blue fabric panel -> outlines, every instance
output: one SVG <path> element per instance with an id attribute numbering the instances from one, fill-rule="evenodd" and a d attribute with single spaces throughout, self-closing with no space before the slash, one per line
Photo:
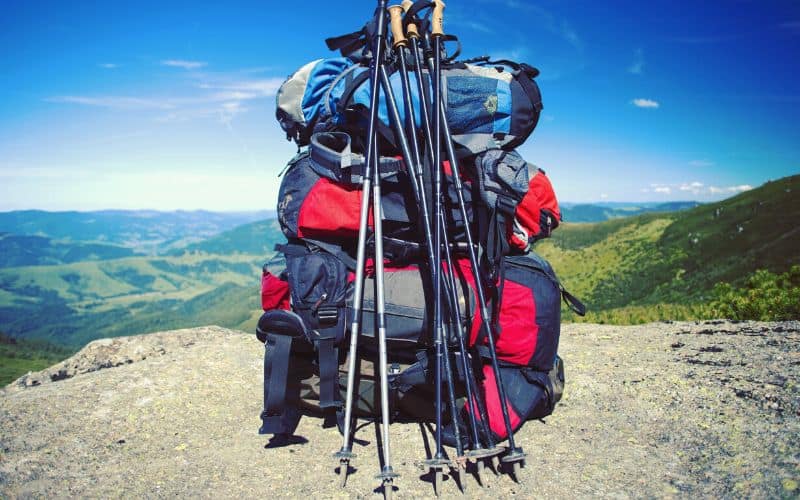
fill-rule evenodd
<path id="1" fill-rule="evenodd" d="M 391 74 L 389 78 L 393 93 L 401 119 L 405 121 L 406 111 L 403 95 L 401 77 L 399 73 L 396 72 Z M 409 73 L 409 83 L 411 91 L 415 117 L 415 122 L 417 127 L 421 127 L 421 114 L 420 101 L 417 90 L 416 76 L 412 73 Z M 370 103 L 370 81 L 366 80 L 353 94 L 352 101 L 357 104 L 361 104 L 368 108 Z M 385 94 L 381 88 L 379 99 L 378 117 L 382 122 L 388 126 L 392 126 L 389 120 Z M 344 90 L 346 85 L 344 81 L 339 82 L 331 93 L 332 96 L 331 101 L 332 110 L 339 103 L 339 98 Z M 354 77 L 364 71 L 368 71 L 368 68 L 353 71 Z"/>
<path id="2" fill-rule="evenodd" d="M 308 79 L 302 102 L 302 110 L 307 123 L 309 123 L 316 118 L 323 109 L 325 94 L 328 88 L 341 73 L 353 64 L 349 59 L 343 57 L 339 58 L 326 59 L 321 61 L 313 67 Z"/>
<path id="3" fill-rule="evenodd" d="M 472 134 L 481 133 L 492 134 L 495 128 L 494 121 L 495 110 L 497 105 L 497 80 L 489 78 L 474 76 L 460 76 L 447 78 L 447 90 L 448 120 L 453 134 L 459 134 L 468 133 Z"/>
<path id="4" fill-rule="evenodd" d="M 510 133 L 511 126 L 512 102 L 511 89 L 509 83 L 501 80 L 497 80 L 497 110 L 494 119 L 494 133 L 501 133 L 506 134 Z"/>

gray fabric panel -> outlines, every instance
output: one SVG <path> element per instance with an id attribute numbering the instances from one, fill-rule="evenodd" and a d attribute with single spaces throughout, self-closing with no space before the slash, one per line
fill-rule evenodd
<path id="1" fill-rule="evenodd" d="M 278 108 L 282 109 L 298 123 L 302 125 L 306 125 L 306 123 L 302 108 L 303 99 L 308 79 L 314 66 L 323 60 L 319 59 L 306 64 L 287 79 L 281 86 L 278 91 L 276 99 Z"/>

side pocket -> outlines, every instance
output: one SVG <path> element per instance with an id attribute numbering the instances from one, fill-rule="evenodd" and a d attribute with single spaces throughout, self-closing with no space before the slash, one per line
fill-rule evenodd
<path id="1" fill-rule="evenodd" d="M 292 308 L 303 320 L 310 334 L 316 336 L 308 340 L 314 341 L 324 338 L 333 339 L 338 343 L 344 337 L 345 310 L 348 288 L 347 269 L 343 262 L 335 256 L 324 251 L 312 251 L 301 245 L 287 245 L 281 249 L 286 255 L 288 285 L 291 291 Z"/>

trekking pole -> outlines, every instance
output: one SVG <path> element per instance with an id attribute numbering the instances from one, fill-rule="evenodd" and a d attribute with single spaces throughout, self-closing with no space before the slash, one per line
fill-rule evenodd
<path id="1" fill-rule="evenodd" d="M 415 116 L 405 57 L 407 42 L 402 29 L 402 6 L 396 5 L 389 8 L 390 19 L 393 36 L 393 48 L 398 59 L 406 116 L 407 135 L 403 132 L 402 123 L 386 72 L 384 68 L 381 75 L 388 108 L 409 174 L 417 204 L 420 210 L 432 280 L 436 282 L 436 277 L 442 273 L 441 259 L 437 268 L 429 214 L 422 173 L 419 146 L 415 130 Z M 460 437 L 454 385 L 446 341 L 443 345 L 444 367 L 452 416 L 455 422 L 456 448 L 460 466 L 465 464 L 464 452 Z M 461 327 L 458 318 L 457 296 L 453 294 L 444 297 L 450 300 L 449 309 L 456 312 L 455 324 Z M 435 474 L 434 486 L 437 496 L 441 491 L 441 471 Z M 459 476 L 458 482 L 463 492 L 466 483 L 460 478 L 460 467 L 455 467 L 455 474 Z M 455 291 L 452 287 L 448 288 L 448 283 L 444 286 L 451 292 Z M 441 412 L 440 403 L 437 413 Z"/>
<path id="2" fill-rule="evenodd" d="M 522 449 L 516 446 L 507 406 L 507 398 L 502 379 L 496 352 L 494 336 L 490 324 L 490 317 L 476 253 L 469 224 L 465 224 L 465 235 L 467 240 L 468 252 L 473 273 L 475 277 L 476 291 L 481 311 L 482 326 L 484 330 L 488 345 L 491 365 L 495 378 L 504 423 L 508 436 L 509 447 L 508 452 L 501 460 L 504 464 L 511 464 L 515 479 L 519 477 L 519 469 L 526 456 Z M 435 110 L 434 124 L 440 123 L 451 168 L 453 181 L 463 219 L 468 222 L 466 207 L 464 200 L 457 157 L 447 121 L 443 102 L 440 93 L 436 94 L 436 85 L 434 85 L 434 106 Z M 428 70 L 434 74 L 434 82 L 440 82 L 441 40 L 443 33 L 441 29 L 442 18 L 434 15 L 432 21 L 433 58 L 428 57 Z M 435 34 L 436 29 L 441 33 Z"/>
<path id="3" fill-rule="evenodd" d="M 480 480 L 484 466 L 484 459 L 488 459 L 505 451 L 502 447 L 497 447 L 487 425 L 488 417 L 484 402 L 480 393 L 471 362 L 467 357 L 468 352 L 466 339 L 462 336 L 459 340 L 459 347 L 462 353 L 462 366 L 468 383 L 466 385 L 468 401 L 476 408 L 481 418 L 476 422 L 474 411 L 469 411 L 468 414 L 473 432 L 472 436 L 474 445 L 473 449 L 467 452 L 467 457 L 475 459 Z M 404 0 L 402 5 L 406 12 L 404 23 L 407 27 L 407 35 L 410 40 L 419 95 L 421 100 L 422 122 L 426 133 L 428 153 L 429 157 L 433 157 L 434 146 L 431 140 L 433 136 L 429 107 L 428 89 L 424 82 L 422 67 L 420 40 L 420 35 L 415 22 L 415 12 L 433 6 L 431 2 L 421 1 L 415 4 L 410 0 Z M 478 426 L 486 440 L 486 448 L 482 446 L 478 433 Z M 442 124 L 446 130 L 450 128 L 446 121 Z M 474 248 L 470 239 L 468 244 L 470 248 Z M 464 216 L 465 224 L 468 224 L 468 219 Z M 474 273 L 475 279 L 479 279 L 478 274 Z M 460 196 L 462 206 L 464 200 Z"/>
<path id="4" fill-rule="evenodd" d="M 377 126 L 379 98 L 379 71 L 382 65 L 386 28 L 385 22 L 386 8 L 386 0 L 378 0 L 377 17 L 377 30 L 374 41 L 370 86 L 371 90 L 370 110 L 364 175 L 362 181 L 362 200 L 360 214 L 355 284 L 354 288 L 353 315 L 348 370 L 347 392 L 345 404 L 345 417 L 342 449 L 334 455 L 340 462 L 340 473 L 343 487 L 346 483 L 350 460 L 356 456 L 352 453 L 351 426 L 357 347 L 362 311 L 364 276 L 366 257 L 366 239 L 368 231 L 369 197 L 371 180 L 370 173 L 374 174 L 374 183 L 372 187 L 374 220 L 376 291 L 376 317 L 379 347 L 379 365 L 381 388 L 383 467 L 377 478 L 381 479 L 385 498 L 390 498 L 393 492 L 392 483 L 398 475 L 392 470 L 390 449 L 388 399 L 388 372 L 386 356 L 385 317 L 383 270 L 383 249 L 381 220 L 382 214 L 381 206 L 380 173 L 378 167 Z"/>
<path id="5" fill-rule="evenodd" d="M 443 345 L 444 339 L 441 296 L 442 288 L 442 272 L 437 272 L 435 276 L 434 291 L 435 301 L 434 306 L 435 352 L 436 362 L 434 376 L 435 384 L 436 417 L 435 442 L 436 450 L 433 458 L 429 459 L 426 463 L 438 479 L 441 475 L 442 470 L 447 461 L 444 454 L 442 443 L 442 396 L 441 392 L 443 356 L 444 352 Z M 441 270 L 441 238 L 443 229 L 442 224 L 442 179 L 441 156 L 441 122 L 438 112 L 434 117 L 433 127 L 434 131 L 434 155 L 432 160 L 434 167 L 434 248 L 435 265 L 437 270 Z M 434 2 L 432 35 L 434 39 L 435 46 L 439 47 L 442 30 L 442 12 L 445 5 L 440 1 Z M 441 102 L 441 74 L 435 72 L 433 90 L 434 99 Z M 440 58 L 436 58 L 435 62 L 437 71 Z"/>

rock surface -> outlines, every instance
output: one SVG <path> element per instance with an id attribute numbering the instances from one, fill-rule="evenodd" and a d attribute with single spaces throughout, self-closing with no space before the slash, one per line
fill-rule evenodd
<path id="1" fill-rule="evenodd" d="M 48 370 L 22 377 L 0 393 L 0 497 L 176 497 L 331 497 L 335 496 L 372 497 L 379 495 L 376 426 L 363 421 L 356 438 L 365 443 L 356 447 L 355 470 L 345 490 L 339 488 L 331 454 L 342 445 L 336 429 L 322 429 L 320 419 L 304 417 L 297 432 L 309 442 L 268 449 L 268 437 L 257 435 L 261 405 L 262 347 L 253 336 L 215 326 L 93 342 L 72 358 Z M 800 323 L 663 323 L 626 327 L 581 324 L 564 326 L 560 351 L 566 362 L 567 384 L 564 400 L 546 422 L 529 422 L 516 436 L 529 457 L 518 484 L 506 476 L 487 475 L 487 486 L 481 489 L 473 476 L 467 478 L 468 495 L 478 497 L 695 496 L 795 497 L 800 491 Z M 398 498 L 432 497 L 430 476 L 414 464 L 425 457 L 424 442 L 433 440 L 418 424 L 393 424 L 391 429 Z M 461 497 L 454 480 L 444 480 L 444 497 Z"/>

